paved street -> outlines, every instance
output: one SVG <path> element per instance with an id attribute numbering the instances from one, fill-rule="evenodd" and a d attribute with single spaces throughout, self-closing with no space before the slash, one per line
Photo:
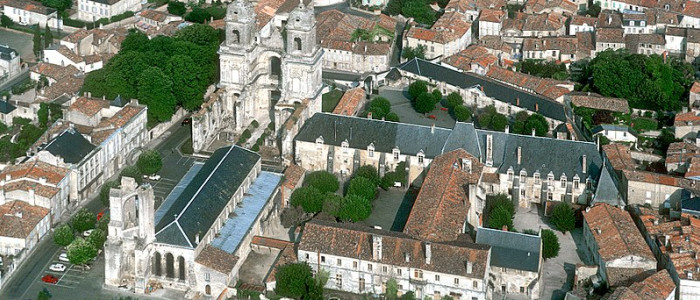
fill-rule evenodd
<path id="1" fill-rule="evenodd" d="M 35 299 L 38 294 L 44 287 L 48 287 L 55 299 L 109 299 L 113 296 L 119 296 L 118 292 L 103 289 L 104 267 L 104 258 L 102 254 L 94 264 L 92 269 L 87 273 L 72 268 L 64 274 L 56 285 L 41 282 L 41 277 L 47 274 L 46 270 L 51 264 L 56 262 L 57 257 L 61 251 L 60 247 L 53 243 L 52 233 L 48 233 L 46 237 L 40 242 L 31 257 L 26 259 L 0 293 L 0 300 L 16 300 Z M 163 177 L 157 182 L 152 182 L 156 195 L 164 198 L 195 161 L 200 159 L 180 156 L 176 148 L 190 136 L 190 127 L 176 124 L 162 137 L 152 142 L 148 147 L 155 147 L 163 157 L 163 169 L 159 174 Z M 98 197 L 94 197 L 84 206 L 89 210 L 96 213 L 103 209 Z"/>

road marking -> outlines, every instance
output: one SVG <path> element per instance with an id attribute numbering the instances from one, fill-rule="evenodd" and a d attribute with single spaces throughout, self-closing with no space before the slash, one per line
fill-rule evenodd
<path id="1" fill-rule="evenodd" d="M 47 269 L 48 267 L 52 262 L 52 260 L 49 260 L 45 266 L 41 269 L 42 271 Z M 59 248 L 51 255 L 53 257 L 57 255 L 63 249 Z M 29 288 L 28 287 L 22 295 L 21 295 L 20 299 L 25 299 L 25 296 L 29 290 Z M 37 280 L 41 281 L 42 283 L 41 279 L 43 272 L 39 272 L 39 273 L 37 276 Z"/>
<path id="2" fill-rule="evenodd" d="M 58 283 L 54 284 L 49 283 L 41 281 L 40 282 L 42 283 L 51 286 L 55 286 L 71 289 L 77 288 L 75 286 L 63 285 Z M 22 298 L 24 298 L 23 296 Z"/>

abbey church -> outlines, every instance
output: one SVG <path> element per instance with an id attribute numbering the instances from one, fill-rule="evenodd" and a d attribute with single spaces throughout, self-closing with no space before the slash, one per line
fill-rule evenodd
<path id="1" fill-rule="evenodd" d="M 196 152 L 203 151 L 216 139 L 227 139 L 231 142 L 247 129 L 252 132 L 259 127 L 261 131 L 269 126 L 274 131 L 268 139 L 269 143 L 279 149 L 282 156 L 291 154 L 291 139 L 306 119 L 321 110 L 321 96 L 322 90 L 321 67 L 323 50 L 316 42 L 316 24 L 312 2 L 262 0 L 255 5 L 245 0 L 237 0 L 229 5 L 225 21 L 226 40 L 220 46 L 220 82 L 216 91 L 212 93 L 199 112 L 193 115 L 193 147 Z M 261 135 L 253 133 L 254 138 Z"/>

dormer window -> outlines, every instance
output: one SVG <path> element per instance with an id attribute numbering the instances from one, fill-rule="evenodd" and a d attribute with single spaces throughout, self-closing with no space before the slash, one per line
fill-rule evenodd
<path id="1" fill-rule="evenodd" d="M 548 179 L 548 184 L 550 187 L 554 185 L 554 175 L 551 171 L 548 175 L 547 181 Z"/>
<path id="2" fill-rule="evenodd" d="M 580 179 L 577 173 L 573 178 L 573 187 L 576 191 L 577 190 L 579 189 Z"/>
<path id="3" fill-rule="evenodd" d="M 535 183 L 535 184 L 539 184 L 541 183 L 540 178 L 540 174 L 537 170 L 533 175 L 533 176 Z"/>
<path id="4" fill-rule="evenodd" d="M 526 170 L 524 169 L 520 171 L 519 178 L 520 176 L 519 180 L 521 184 L 525 183 L 526 182 L 527 174 Z"/>
<path id="5" fill-rule="evenodd" d="M 562 174 L 562 177 L 561 175 L 560 180 L 561 188 L 566 188 L 567 182 L 567 178 L 565 174 Z"/>
<path id="6" fill-rule="evenodd" d="M 341 149 L 342 147 L 343 154 L 348 154 L 348 151 L 349 143 L 346 138 L 346 140 L 344 140 L 341 144 Z"/>
<path id="7" fill-rule="evenodd" d="M 423 164 L 424 162 L 424 155 L 425 157 L 423 150 L 420 150 L 418 154 L 417 153 L 418 162 L 419 164 Z"/>
<path id="8" fill-rule="evenodd" d="M 370 143 L 370 146 L 369 144 L 367 148 L 368 152 L 368 156 L 371 158 L 375 156 L 374 155 L 375 148 L 373 143 Z"/>
<path id="9" fill-rule="evenodd" d="M 399 158 L 400 152 L 398 148 L 397 147 L 392 150 L 393 158 L 395 160 L 399 160 Z"/>
<path id="10" fill-rule="evenodd" d="M 670 5 L 669 4 L 665 4 L 664 7 L 664 9 L 668 11 L 669 9 L 670 11 Z"/>
<path id="11" fill-rule="evenodd" d="M 514 177 L 514 171 L 512 167 L 510 167 L 507 171 L 507 173 L 508 181 L 512 182 Z"/>
<path id="12" fill-rule="evenodd" d="M 317 149 L 322 149 L 324 142 L 324 140 L 322 136 L 319 136 L 316 140 Z"/>

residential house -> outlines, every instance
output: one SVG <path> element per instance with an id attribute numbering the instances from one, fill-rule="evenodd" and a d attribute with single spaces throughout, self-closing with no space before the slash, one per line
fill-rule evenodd
<path id="1" fill-rule="evenodd" d="M 573 61 L 580 59 L 577 55 L 578 49 L 578 37 L 541 37 L 539 38 L 524 38 L 522 51 L 524 59 L 543 59 L 563 63 L 568 65 Z"/>
<path id="2" fill-rule="evenodd" d="M 106 61 L 106 57 L 99 55 L 93 55 L 81 56 L 72 51 L 68 47 L 61 45 L 58 46 L 54 45 L 48 48 L 43 50 L 44 62 L 62 66 L 73 65 L 82 72 L 87 73 L 99 69 L 101 69 Z"/>
<path id="3" fill-rule="evenodd" d="M 674 173 L 685 174 L 688 170 L 690 166 L 690 162 L 693 157 L 700 156 L 698 153 L 698 148 L 695 142 L 691 143 L 684 141 L 680 142 L 676 142 L 672 143 L 668 146 L 666 155 L 665 164 L 667 170 Z"/>
<path id="4" fill-rule="evenodd" d="M 689 137 L 694 138 L 700 130 L 700 115 L 695 111 L 689 111 L 691 112 L 679 113 L 675 115 L 674 122 L 674 135 L 677 139 L 681 139 Z M 697 95 L 692 89 L 696 87 L 695 83 L 691 89 L 690 95 L 689 97 L 692 102 L 691 106 L 694 106 L 696 102 L 693 101 L 693 99 L 697 99 Z"/>
<path id="5" fill-rule="evenodd" d="M 18 115 L 17 114 L 18 110 L 17 110 L 16 106 L 5 100 L 0 100 L 0 120 L 4 124 L 8 126 L 12 126 L 14 117 Z"/>
<path id="6" fill-rule="evenodd" d="M 104 18 L 109 19 L 117 15 L 119 15 L 129 11 L 135 12 L 141 10 L 141 1 L 135 0 L 79 0 L 76 7 L 78 10 L 78 19 L 89 22 L 93 22 Z"/>
<path id="7" fill-rule="evenodd" d="M 478 21 L 479 29 L 478 35 L 480 40 L 481 39 L 486 36 L 496 36 L 500 35 L 503 21 L 507 16 L 507 12 L 502 10 L 490 9 L 483 9 L 480 13 Z"/>
<path id="8" fill-rule="evenodd" d="M 583 231 L 584 240 L 592 256 L 593 260 L 599 268 L 598 275 L 608 286 L 613 287 L 627 285 L 631 282 L 637 281 L 639 277 L 645 278 L 644 274 L 655 273 L 657 265 L 657 260 L 637 228 L 629 213 L 623 209 L 604 203 L 600 203 L 586 209 L 583 215 L 584 220 Z"/>
<path id="9" fill-rule="evenodd" d="M 48 209 L 48 215 L 50 224 L 56 224 L 70 206 L 69 199 L 70 170 L 60 167 L 54 166 L 44 162 L 36 160 L 30 160 L 16 165 L 9 166 L 0 173 L 0 204 L 16 201 L 22 201 L 32 206 L 36 206 Z"/>
<path id="10" fill-rule="evenodd" d="M 31 204 L 21 201 L 10 201 L 0 205 L 0 254 L 7 256 L 20 256 L 24 253 L 31 251 L 39 242 L 44 235 L 49 232 L 51 227 L 49 209 Z"/>
<path id="11" fill-rule="evenodd" d="M 12 78 L 19 74 L 21 69 L 20 57 L 19 53 L 15 50 L 6 45 L 0 45 L 0 81 L 3 81 L 7 79 Z"/>
<path id="12" fill-rule="evenodd" d="M 656 26 L 651 26 L 656 24 L 649 24 L 654 22 L 653 15 L 650 15 L 645 12 L 629 12 L 625 11 L 622 15 L 622 26 L 625 34 L 651 34 L 655 32 Z M 649 22 L 651 18 L 651 22 Z"/>
<path id="13" fill-rule="evenodd" d="M 573 15 L 569 23 L 569 29 L 568 31 L 569 35 L 574 35 L 579 32 L 591 32 L 595 31 L 596 24 L 598 19 L 593 17 L 585 16 Z"/>
<path id="14" fill-rule="evenodd" d="M 636 204 L 643 205 L 648 204 L 654 207 L 667 207 L 672 203 L 683 198 L 683 186 L 689 186 L 689 181 L 683 178 L 669 175 L 638 170 L 623 170 L 623 175 L 621 179 L 621 192 L 629 205 Z"/>
<path id="15" fill-rule="evenodd" d="M 66 47 L 79 56 L 86 56 L 99 54 L 108 57 L 118 52 L 121 46 L 121 41 L 125 38 L 128 33 L 125 28 L 118 28 L 109 30 L 105 29 L 96 28 L 89 30 L 82 29 L 72 33 L 60 40 L 60 45 Z"/>
<path id="16" fill-rule="evenodd" d="M 401 233 L 371 228 L 349 223 L 335 223 L 313 220 L 306 224 L 297 252 L 299 261 L 308 263 L 314 272 L 324 269 L 329 272 L 330 278 L 325 287 L 329 289 L 361 294 L 366 293 L 380 294 L 386 290 L 386 282 L 390 279 L 396 280 L 400 295 L 412 290 L 417 298 L 450 296 L 457 299 L 490 299 L 488 284 L 489 264 L 491 251 L 489 246 L 470 243 L 459 243 L 424 242 Z"/>
<path id="17" fill-rule="evenodd" d="M 0 3 L 3 9 L 3 15 L 9 18 L 14 22 L 23 25 L 33 25 L 37 24 L 40 28 L 45 28 L 47 25 L 51 28 L 58 28 L 62 27 L 62 22 L 58 17 L 57 12 L 55 9 L 45 6 L 40 2 L 32 0 L 5 0 Z"/>
<path id="18" fill-rule="evenodd" d="M 653 34 L 627 34 L 625 37 L 625 44 L 630 53 L 633 53 L 650 55 L 654 54 L 661 55 L 666 52 L 665 47 L 666 42 L 663 35 L 659 34 L 651 33 Z"/>
<path id="19" fill-rule="evenodd" d="M 73 76 L 77 75 L 80 71 L 72 65 L 64 66 L 48 63 L 40 62 L 30 69 L 30 78 L 35 81 L 41 81 L 42 77 L 46 78 L 47 86 L 50 86 L 67 78 Z"/>
<path id="20" fill-rule="evenodd" d="M 621 125 L 607 124 L 602 124 L 593 128 L 591 131 L 594 137 L 603 136 L 609 140 L 609 141 L 627 143 L 636 143 L 637 139 L 637 132 L 632 128 L 628 126 Z"/>
<path id="21" fill-rule="evenodd" d="M 544 286 L 543 267 L 544 261 L 542 253 L 542 241 L 541 236 L 482 227 L 477 230 L 476 243 L 491 246 L 491 252 L 489 285 L 494 287 L 494 299 L 507 295 L 511 296 L 516 295 L 532 299 L 540 299 Z"/>
<path id="22" fill-rule="evenodd" d="M 681 27 L 694 28 L 700 28 L 700 3 L 693 1 L 682 1 L 682 12 L 681 10 L 682 18 L 679 24 Z M 679 11 L 678 9 L 674 11 Z"/>
<path id="23" fill-rule="evenodd" d="M 470 71 L 484 76 L 489 70 L 491 66 L 498 66 L 499 58 L 486 48 L 478 45 L 470 45 L 465 49 L 456 54 L 443 59 L 443 63 L 451 66 L 463 71 Z"/>
<path id="24" fill-rule="evenodd" d="M 522 44 L 523 29 L 528 15 L 520 12 L 515 12 L 514 17 L 505 19 L 502 24 L 501 29 L 501 33 L 500 35 L 502 40 L 513 45 Z"/>
<path id="25" fill-rule="evenodd" d="M 579 10 L 576 3 L 568 0 L 527 0 L 524 6 L 524 12 L 528 14 L 556 13 L 565 15 L 570 16 L 576 15 Z"/>
<path id="26" fill-rule="evenodd" d="M 597 110 L 603 110 L 625 114 L 629 113 L 630 111 L 629 105 L 627 100 L 623 98 L 605 97 L 597 93 L 583 92 L 571 92 L 564 96 L 567 104 L 573 107 L 580 107 L 589 108 Z"/>
<path id="27" fill-rule="evenodd" d="M 496 56 L 501 65 L 506 66 L 513 66 L 515 62 L 519 60 L 521 56 L 518 48 L 515 48 L 509 44 L 503 41 L 503 39 L 499 36 L 485 36 L 478 41 L 477 45 L 484 47 L 489 53 Z"/>
<path id="28" fill-rule="evenodd" d="M 430 29 L 421 28 L 417 26 L 412 26 L 405 35 L 403 48 L 408 47 L 414 48 L 420 45 L 425 47 L 425 58 L 446 57 L 452 55 L 466 48 L 471 42 L 471 24 L 467 21 L 465 16 L 457 12 L 448 12 L 441 16 Z"/>
<path id="29" fill-rule="evenodd" d="M 608 49 L 616 50 L 621 49 L 626 47 L 624 36 L 624 30 L 621 28 L 598 28 L 595 33 L 595 53 L 604 51 Z"/>
<path id="30" fill-rule="evenodd" d="M 335 114 L 350 116 L 357 116 L 360 112 L 360 111 L 364 106 L 366 98 L 366 93 L 364 89 L 360 87 L 356 87 L 345 92 L 334 109 L 332 113 Z"/>
<path id="31" fill-rule="evenodd" d="M 544 13 L 540 14 L 527 15 L 522 30 L 522 36 L 527 37 L 538 37 L 561 36 L 566 35 L 566 17 L 558 13 Z"/>
<path id="32" fill-rule="evenodd" d="M 302 186 L 305 176 L 305 169 L 295 164 L 291 164 L 285 170 L 282 182 L 280 185 L 280 189 L 281 205 L 284 207 L 290 207 L 289 201 L 294 190 Z"/>
<path id="33" fill-rule="evenodd" d="M 323 68 L 327 69 L 357 73 L 374 72 L 380 72 L 389 69 L 393 47 L 396 41 L 395 37 L 396 31 L 396 19 L 382 14 L 375 18 L 363 17 L 351 14 L 346 14 L 334 9 L 320 13 L 316 17 L 317 22 L 316 39 L 324 50 L 323 63 Z"/>
<path id="34" fill-rule="evenodd" d="M 150 27 L 159 27 L 172 22 L 178 21 L 182 21 L 184 19 L 182 17 L 170 14 L 169 13 L 152 9 L 148 9 L 140 12 L 136 17 L 138 21 L 137 28 Z"/>
<path id="35" fill-rule="evenodd" d="M 653 300 L 671 300 L 675 299 L 676 291 L 676 285 L 667 270 L 661 270 L 641 281 L 637 282 L 628 287 L 623 286 L 616 289 L 605 299 L 612 300 L 646 299 Z"/>
<path id="36" fill-rule="evenodd" d="M 693 110 L 700 110 L 700 82 L 696 81 L 692 84 L 690 91 L 689 92 L 689 101 L 688 106 Z M 687 116 L 692 118 L 690 115 Z"/>

